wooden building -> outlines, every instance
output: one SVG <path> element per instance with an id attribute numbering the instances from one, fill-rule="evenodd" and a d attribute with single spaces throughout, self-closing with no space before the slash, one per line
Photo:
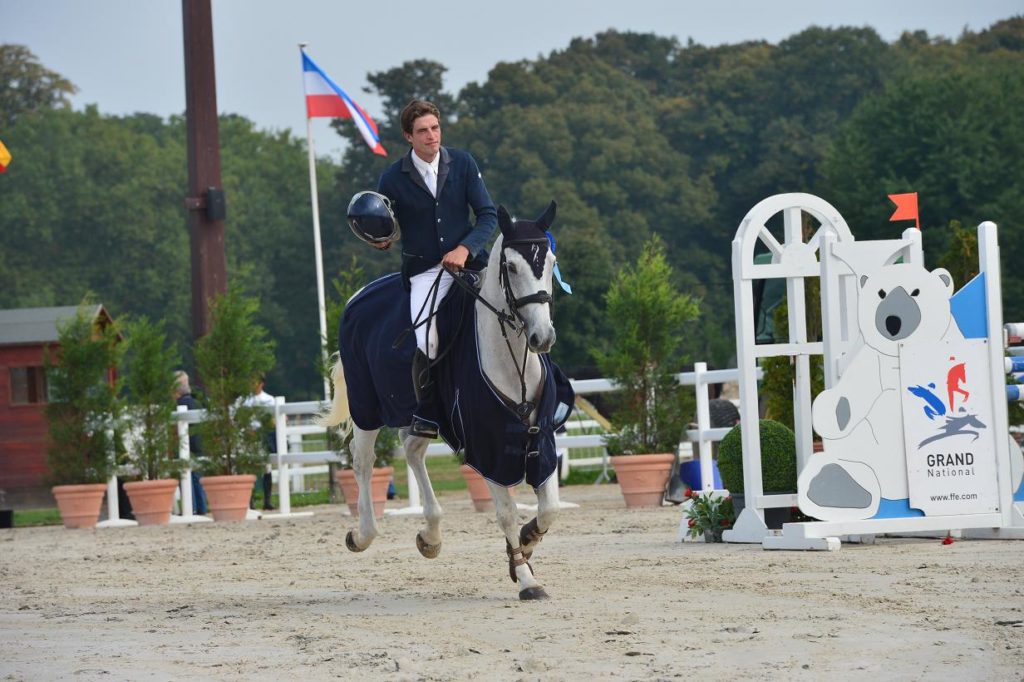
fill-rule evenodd
<path id="1" fill-rule="evenodd" d="M 49 396 L 44 369 L 44 356 L 47 348 L 58 349 L 58 323 L 75 318 L 79 306 L 0 310 L 0 489 L 5 491 L 8 505 L 18 507 L 41 505 L 52 506 L 52 499 L 45 482 L 47 471 L 48 426 L 43 413 Z M 84 309 L 96 325 L 107 325 L 111 319 L 103 305 L 93 304 Z"/>

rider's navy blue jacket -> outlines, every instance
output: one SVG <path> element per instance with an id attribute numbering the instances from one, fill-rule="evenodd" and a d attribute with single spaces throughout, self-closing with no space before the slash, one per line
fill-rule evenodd
<path id="1" fill-rule="evenodd" d="M 377 191 L 390 199 L 401 229 L 402 273 L 404 281 L 440 263 L 444 254 L 462 243 L 470 252 L 466 267 L 477 271 L 487 266 L 487 246 L 497 225 L 497 214 L 475 161 L 467 152 L 441 146 L 438 173 L 438 197 L 433 197 L 411 159 L 412 150 L 389 167 L 380 178 Z M 470 207 L 475 215 L 475 225 L 470 219 Z"/>

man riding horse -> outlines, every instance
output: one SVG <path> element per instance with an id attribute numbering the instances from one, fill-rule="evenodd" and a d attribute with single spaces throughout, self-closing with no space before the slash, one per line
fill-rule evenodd
<path id="1" fill-rule="evenodd" d="M 440 112 L 433 103 L 413 99 L 403 110 L 400 118 L 404 137 L 411 146 L 410 151 L 385 171 L 379 181 L 378 190 L 391 204 L 385 205 L 370 192 L 357 195 L 348 211 L 356 234 L 379 249 L 388 249 L 398 235 L 398 224 L 403 229 L 402 277 L 410 296 L 410 315 L 415 329 L 417 350 L 414 356 L 412 373 L 417 402 L 410 430 L 412 435 L 428 438 L 437 438 L 439 421 L 435 387 L 429 368 L 438 351 L 437 325 L 429 322 L 454 281 L 451 272 L 466 269 L 478 271 L 486 267 L 488 256 L 487 246 L 497 225 L 497 213 L 475 161 L 468 152 L 441 146 Z M 377 217 L 378 235 L 359 229 L 359 220 L 370 221 Z M 398 222 L 389 231 L 385 221 L 392 208 Z M 470 222 L 469 208 L 475 215 L 475 225 Z"/>
<path id="2" fill-rule="evenodd" d="M 521 600 L 547 597 L 527 560 L 552 524 L 559 507 L 555 432 L 569 418 L 575 397 L 569 381 L 547 355 L 556 340 L 551 311 L 553 277 L 569 292 L 557 273 L 554 238 L 549 231 L 557 210 L 553 200 L 538 220 L 514 220 L 503 207 L 494 208 L 473 158 L 463 152 L 441 147 L 437 107 L 415 100 L 402 112 L 402 125 L 412 151 L 382 174 L 378 192 L 359 192 L 349 204 L 348 223 L 357 236 L 378 248 L 388 248 L 399 236 L 399 223 L 405 227 L 402 272 L 372 281 L 348 301 L 339 327 L 339 358 L 330 371 L 336 394 L 322 423 L 328 426 L 351 425 L 350 455 L 359 485 L 359 529 L 346 535 L 346 546 L 357 553 L 366 550 L 378 533 L 369 492 L 374 440 L 381 426 L 398 427 L 408 467 L 423 494 L 424 528 L 416 535 L 416 545 L 423 557 L 436 558 L 441 550 L 441 511 L 424 464 L 427 445 L 438 434 L 488 481 L 505 541 L 510 579 L 519 584 Z M 518 528 L 517 508 L 508 488 L 526 480 L 538 495 L 537 517 Z M 484 248 L 496 223 L 502 229 L 491 254 Z M 453 282 L 459 293 L 440 305 Z M 481 271 L 470 283 L 460 269 Z M 409 315 L 402 303 L 403 287 L 410 297 Z M 415 345 L 408 334 L 410 323 L 417 333 Z M 469 208 L 477 221 L 470 224 Z"/>

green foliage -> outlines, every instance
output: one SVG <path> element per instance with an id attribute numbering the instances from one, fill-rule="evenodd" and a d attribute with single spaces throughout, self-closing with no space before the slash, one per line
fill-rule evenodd
<path id="1" fill-rule="evenodd" d="M 203 457 L 200 467 L 204 473 L 222 475 L 259 472 L 266 457 L 258 432 L 250 428 L 254 419 L 258 420 L 263 410 L 241 405 L 244 398 L 251 394 L 257 379 L 274 364 L 273 343 L 267 339 L 267 331 L 253 320 L 260 304 L 256 299 L 243 297 L 236 288 L 230 288 L 228 293 L 213 300 L 210 313 L 210 331 L 197 342 L 195 351 L 197 368 L 204 387 L 207 418 L 200 426 L 199 432 L 203 440 Z"/>
<path id="2" fill-rule="evenodd" d="M 339 269 L 337 276 L 332 279 L 330 283 L 334 294 L 329 296 L 326 303 L 327 343 L 325 355 L 329 356 L 339 349 L 339 340 L 338 335 L 341 318 L 348 301 L 367 283 L 365 272 L 357 256 L 352 254 L 347 267 Z M 325 375 L 329 368 L 325 368 Z"/>
<path id="3" fill-rule="evenodd" d="M 939 266 L 949 271 L 957 288 L 963 287 L 979 273 L 979 261 L 977 231 L 963 228 L 960 221 L 950 221 L 949 227 L 951 232 L 948 246 L 945 252 L 939 260 Z"/>
<path id="4" fill-rule="evenodd" d="M 608 440 L 610 451 L 625 454 L 674 452 L 689 416 L 680 411 L 680 387 L 672 375 L 681 368 L 686 325 L 699 317 L 699 303 L 690 296 L 682 293 L 672 284 L 672 269 L 666 261 L 663 242 L 654 235 L 645 245 L 634 267 L 624 267 L 616 276 L 605 297 L 607 318 L 613 328 L 608 350 L 594 349 L 594 356 L 602 372 L 617 383 L 615 420 L 620 426 L 619 437 Z"/>
<path id="5" fill-rule="evenodd" d="M 721 541 L 721 533 L 732 527 L 735 517 L 731 496 L 724 497 L 714 495 L 710 493 L 701 494 L 696 491 L 689 491 L 690 503 L 685 512 L 685 516 L 688 520 L 688 534 L 691 538 L 710 533 L 717 541 Z"/>
<path id="6" fill-rule="evenodd" d="M 378 433 L 374 446 L 375 452 L 375 460 L 374 467 L 385 467 L 393 465 L 395 457 L 395 449 L 401 446 L 398 429 L 390 427 L 383 427 Z"/>
<path id="7" fill-rule="evenodd" d="M 791 429 L 776 421 L 762 419 L 759 423 L 761 447 L 762 489 L 766 492 L 795 492 L 797 483 L 795 435 Z M 742 424 L 733 427 L 720 443 L 718 455 L 718 466 L 723 485 L 733 495 L 744 492 L 741 432 Z"/>
<path id="8" fill-rule="evenodd" d="M 413 96 L 430 98 L 441 105 L 445 144 L 466 149 L 477 158 L 493 198 L 521 215 L 537 215 L 552 197 L 559 201 L 559 266 L 576 294 L 556 298 L 559 338 L 552 355 L 573 377 L 598 375 L 589 347 L 612 333 L 601 303 L 619 264 L 633 262 L 652 233 L 660 235 L 677 284 L 713 311 L 685 340 L 690 356 L 731 365 L 735 347 L 729 243 L 750 206 L 772 193 L 810 191 L 835 204 L 860 240 L 896 237 L 905 226 L 889 223 L 888 192 L 919 191 L 927 263 L 935 263 L 955 237 L 950 220 L 969 227 L 989 219 L 999 223 L 1007 320 L 1024 318 L 1024 298 L 1008 295 L 1024 288 L 1024 274 L 1009 266 L 1024 259 L 1024 228 L 1014 219 L 1024 211 L 1024 22 L 1016 17 L 948 41 L 912 31 L 887 44 L 872 28 L 807 28 L 776 44 L 760 41 L 710 47 L 649 34 L 609 31 L 579 39 L 536 59 L 494 65 L 485 79 L 453 94 L 444 90 L 445 65 L 419 59 L 366 75 L 369 88 L 385 104 L 376 117 L 389 158 L 370 154 L 350 121 L 337 121 L 348 144 L 341 162 L 317 161 L 326 272 L 362 253 L 366 281 L 399 267 L 398 249 L 377 253 L 352 237 L 344 223 L 345 208 L 354 191 L 375 187 L 380 173 L 407 150 L 397 122 L 400 109 Z M 123 118 L 61 108 L 62 88 L 56 84 L 55 97 L 0 127 L 16 160 L 0 186 L 0 308 L 65 305 L 92 289 L 111 311 L 166 320 L 168 337 L 182 348 L 190 341 L 190 256 L 180 205 L 187 188 L 184 120 L 139 114 Z M 291 400 L 320 395 L 319 341 L 305 143 L 288 132 L 262 131 L 239 115 L 221 117 L 222 173 L 229 204 L 225 238 L 229 279 L 262 303 L 256 319 L 277 342 L 278 364 L 267 379 Z M 10 92 L 15 79 L 0 68 L 0 92 Z M 34 56 L 22 54 L 19 64 L 35 64 Z"/>
<path id="9" fill-rule="evenodd" d="M 0 44 L 0 129 L 10 128 L 20 117 L 46 109 L 70 106 L 68 96 L 77 92 L 77 88 L 59 74 L 46 68 L 39 63 L 36 56 L 24 45 Z"/>
<path id="10" fill-rule="evenodd" d="M 123 346 L 119 342 L 119 326 L 112 321 L 94 318 L 97 307 L 86 300 L 80 306 L 74 318 L 58 323 L 58 349 L 49 348 L 44 362 L 50 394 L 45 410 L 51 442 L 48 452 L 49 479 L 53 485 L 107 482 L 111 471 L 116 439 L 116 426 L 122 406 L 118 398 L 121 382 L 115 375 L 123 355 Z"/>
<path id="11" fill-rule="evenodd" d="M 796 377 L 796 366 L 794 358 L 787 356 L 763 358 L 761 364 L 764 374 L 760 391 L 765 401 L 765 416 L 790 428 L 794 429 L 794 396 Z M 806 312 L 808 313 L 807 334 L 809 340 L 821 339 L 821 325 L 819 295 L 820 283 L 817 278 L 809 278 L 805 280 L 806 288 Z M 809 360 L 811 391 L 811 400 L 824 390 L 824 363 L 822 355 L 812 355 Z M 784 301 L 773 310 L 773 321 L 777 343 L 783 343 L 788 337 L 788 304 Z"/>
<path id="12" fill-rule="evenodd" d="M 128 393 L 126 411 L 128 426 L 134 430 L 136 436 L 129 454 L 131 460 L 139 469 L 143 479 L 150 480 L 173 477 L 179 472 L 179 461 L 174 450 L 174 403 L 172 398 L 175 381 L 175 371 L 181 362 L 176 349 L 168 343 L 163 322 L 151 322 L 146 316 L 126 324 L 127 349 L 125 383 Z"/>

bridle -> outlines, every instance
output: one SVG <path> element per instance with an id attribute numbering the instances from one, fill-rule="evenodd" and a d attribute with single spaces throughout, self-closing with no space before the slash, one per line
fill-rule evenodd
<path id="1" fill-rule="evenodd" d="M 522 334 L 525 329 L 525 320 L 520 312 L 520 307 L 531 304 L 550 304 L 553 300 L 550 292 L 542 289 L 523 297 L 515 298 L 512 289 L 508 273 L 509 267 L 505 252 L 505 247 L 523 246 L 533 244 L 543 244 L 546 248 L 550 246 L 549 239 L 545 236 L 536 238 L 523 238 L 511 240 L 507 242 L 503 241 L 499 264 L 499 284 L 504 294 L 507 305 L 512 314 L 519 323 L 517 334 Z"/>
<path id="2" fill-rule="evenodd" d="M 505 248 L 535 244 L 549 247 L 549 239 L 545 236 L 534 238 L 517 238 L 502 242 L 499 263 L 499 286 L 503 292 L 508 310 L 499 310 L 483 298 L 478 292 L 459 277 L 455 275 L 455 280 L 479 302 L 496 316 L 504 340 L 516 370 L 520 385 L 520 401 L 516 403 L 505 396 L 516 415 L 525 423 L 537 405 L 526 399 L 526 388 L 525 375 L 530 344 L 525 344 L 521 362 L 517 357 L 512 347 L 506 327 L 518 336 L 522 336 L 526 329 L 526 321 L 519 309 L 530 304 L 551 304 L 553 299 L 549 291 L 542 289 L 523 297 L 516 297 L 512 289 L 509 273 L 510 265 L 506 259 Z"/>

